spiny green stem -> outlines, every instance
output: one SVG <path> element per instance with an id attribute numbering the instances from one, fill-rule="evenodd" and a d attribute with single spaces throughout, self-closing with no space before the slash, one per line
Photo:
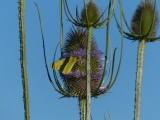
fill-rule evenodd
<path id="1" fill-rule="evenodd" d="M 92 31 L 92 29 L 94 28 L 90 27 L 88 29 L 88 34 L 87 38 L 88 36 L 87 45 L 87 67 L 86 65 L 87 69 L 86 67 L 87 73 L 87 82 L 86 80 L 87 85 L 86 83 L 87 87 L 85 88 L 87 88 L 86 93 L 87 96 L 86 97 L 87 102 L 86 107 L 86 113 L 87 111 L 86 115 L 87 113 L 86 118 L 86 120 L 90 120 L 90 106 L 91 102 L 90 104 L 91 100 L 91 90 L 90 83 L 91 79 L 90 72 L 91 74 L 90 60 L 91 49 Z"/>
<path id="2" fill-rule="evenodd" d="M 94 2 L 94 0 L 90 0 L 90 2 Z"/>
<path id="3" fill-rule="evenodd" d="M 80 114 L 80 120 L 85 120 L 86 116 L 86 99 L 79 98 L 79 102 Z"/>
<path id="4" fill-rule="evenodd" d="M 19 5 L 18 9 L 19 11 L 19 29 L 20 45 L 20 55 L 21 71 L 22 77 L 23 93 L 24 109 L 24 114 L 25 120 L 30 120 L 30 116 L 29 103 L 28 82 L 27 74 L 26 59 L 26 42 L 25 27 L 25 0 L 20 0 L 18 1 Z"/>
<path id="5" fill-rule="evenodd" d="M 145 42 L 146 44 L 145 40 L 140 40 L 139 42 L 138 49 L 137 64 L 137 69 L 136 78 L 135 93 L 135 99 L 134 114 L 134 120 L 140 120 L 140 110 L 141 94 L 141 88 L 142 80 L 143 64 L 144 54 L 145 46 Z"/>
<path id="6" fill-rule="evenodd" d="M 63 44 L 64 46 L 63 39 L 63 17 L 62 10 L 63 0 L 60 0 L 60 4 L 59 2 L 60 6 L 60 45 L 61 53 L 61 57 L 63 54 Z"/>

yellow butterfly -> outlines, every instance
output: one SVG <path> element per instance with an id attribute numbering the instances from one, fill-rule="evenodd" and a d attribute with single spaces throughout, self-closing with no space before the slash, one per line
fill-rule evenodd
<path id="1" fill-rule="evenodd" d="M 50 65 L 51 67 L 52 68 L 59 71 L 64 74 L 67 74 L 71 71 L 77 60 L 77 58 L 75 57 L 67 57 L 69 58 L 64 58 L 60 60 L 55 62 Z"/>

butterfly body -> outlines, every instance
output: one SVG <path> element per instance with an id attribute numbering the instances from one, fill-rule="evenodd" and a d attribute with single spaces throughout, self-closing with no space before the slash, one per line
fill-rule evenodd
<path id="1" fill-rule="evenodd" d="M 64 74 L 67 74 L 71 71 L 77 60 L 77 58 L 75 57 L 67 57 L 69 58 L 64 58 L 51 64 L 51 68 L 52 68 L 59 71 Z"/>

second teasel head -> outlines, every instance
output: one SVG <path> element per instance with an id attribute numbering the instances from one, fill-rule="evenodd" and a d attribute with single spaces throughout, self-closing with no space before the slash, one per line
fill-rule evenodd
<path id="1" fill-rule="evenodd" d="M 98 19 L 99 19 L 101 14 L 100 9 L 100 7 L 99 9 L 95 2 L 90 1 L 92 2 L 87 3 L 84 7 L 81 12 L 81 19 L 82 23 L 84 23 L 90 25 L 94 24 L 95 22 L 95 24 L 98 23 Z"/>
<path id="2" fill-rule="evenodd" d="M 145 36 L 149 38 L 155 37 L 156 36 L 156 32 L 158 25 L 158 14 L 156 8 L 155 10 L 155 6 L 154 3 L 149 0 L 150 1 L 144 1 L 140 3 L 135 12 L 132 19 L 131 24 L 133 26 L 131 26 L 133 34 L 135 34 L 141 36 Z"/>

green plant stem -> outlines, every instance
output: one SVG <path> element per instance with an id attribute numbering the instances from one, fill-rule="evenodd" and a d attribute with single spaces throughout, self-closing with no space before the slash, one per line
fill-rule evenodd
<path id="1" fill-rule="evenodd" d="M 90 0 L 90 2 L 94 2 L 94 0 Z"/>
<path id="2" fill-rule="evenodd" d="M 90 62 L 91 46 L 91 44 L 92 40 L 91 42 L 92 38 L 92 31 L 93 27 L 89 27 L 88 30 L 88 34 L 87 38 L 88 36 L 87 45 L 87 64 L 86 68 L 87 72 L 87 77 L 86 86 L 87 84 L 86 89 L 87 87 L 86 94 L 86 98 L 87 102 L 86 107 L 86 120 L 90 120 L 90 111 L 91 97 L 91 89 L 90 84 L 91 80 L 90 82 L 91 78 L 90 73 L 91 73 Z"/>
<path id="3" fill-rule="evenodd" d="M 80 115 L 80 120 L 85 120 L 86 116 L 86 99 L 80 98 L 79 97 L 79 101 Z"/>
<path id="4" fill-rule="evenodd" d="M 135 99 L 134 114 L 134 120 L 140 120 L 140 110 L 141 94 L 141 88 L 142 80 L 143 64 L 144 54 L 145 46 L 145 42 L 146 44 L 145 40 L 140 40 L 139 42 L 138 49 L 137 64 L 137 69 L 136 78 L 135 93 Z"/>
<path id="5" fill-rule="evenodd" d="M 20 0 L 18 1 L 19 5 L 19 29 L 20 45 L 20 57 L 21 71 L 22 79 L 23 93 L 24 109 L 24 114 L 25 120 L 30 120 L 30 116 L 29 101 L 28 85 L 27 71 L 26 60 L 26 42 L 25 27 L 25 0 Z"/>
<path id="6" fill-rule="evenodd" d="M 63 38 L 63 15 L 62 10 L 63 0 L 61 0 L 59 1 L 60 7 L 60 46 L 61 52 L 61 56 L 63 56 L 63 47 L 64 43 Z"/>

